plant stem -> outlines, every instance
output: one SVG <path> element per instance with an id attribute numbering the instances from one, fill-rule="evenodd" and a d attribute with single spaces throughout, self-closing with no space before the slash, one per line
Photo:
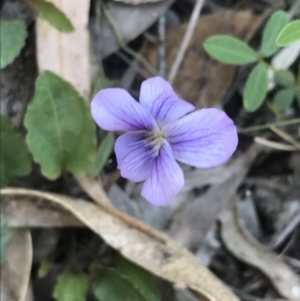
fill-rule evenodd
<path id="1" fill-rule="evenodd" d="M 108 11 L 104 4 L 102 4 L 103 9 L 103 13 L 105 16 L 108 22 L 112 28 L 115 34 L 117 41 L 122 49 L 129 54 L 134 57 L 147 68 L 147 69 L 152 75 L 156 75 L 158 73 L 157 72 L 153 66 L 139 53 L 135 51 L 126 45 L 118 28 Z"/>
<path id="2" fill-rule="evenodd" d="M 269 129 L 270 126 L 275 126 L 279 127 L 284 126 L 296 124 L 300 124 L 300 118 L 296 118 L 294 119 L 279 121 L 273 123 L 269 123 L 262 125 L 258 125 L 245 128 L 242 128 L 238 129 L 238 132 L 241 133 L 247 133 L 249 132 L 262 130 Z"/>

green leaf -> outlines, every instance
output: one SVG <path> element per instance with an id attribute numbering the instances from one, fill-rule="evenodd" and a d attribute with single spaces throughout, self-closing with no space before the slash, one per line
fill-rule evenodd
<path id="1" fill-rule="evenodd" d="M 2 188 L 7 185 L 10 179 L 14 177 L 23 176 L 28 175 L 31 170 L 31 157 L 28 149 L 24 139 L 23 138 L 14 127 L 9 119 L 5 115 L 0 115 L 0 141 L 1 145 L 0 149 L 1 171 L 0 187 Z"/>
<path id="2" fill-rule="evenodd" d="M 25 22 L 18 20 L 8 20 L 0 19 L 0 55 L 1 59 L 0 60 L 0 69 L 5 67 L 14 61 L 14 60 L 19 54 L 21 50 L 25 45 L 25 43 L 27 36 L 27 31 Z"/>
<path id="3" fill-rule="evenodd" d="M 203 44 L 204 48 L 209 55 L 215 59 L 221 62 L 229 64 L 238 65 L 243 65 L 255 62 L 258 60 L 258 54 L 244 42 L 234 37 L 226 35 L 215 35 L 208 38 Z"/>
<path id="4" fill-rule="evenodd" d="M 88 288 L 88 279 L 86 275 L 82 272 L 71 268 L 67 268 L 58 278 L 56 285 L 54 289 L 53 296 L 57 301 L 85 301 Z"/>
<path id="5" fill-rule="evenodd" d="M 99 276 L 93 286 L 93 290 L 94 294 L 98 300 L 103 301 L 147 301 L 136 289 L 129 280 L 128 280 L 116 271 L 109 269 L 101 268 L 99 272 Z"/>
<path id="6" fill-rule="evenodd" d="M 293 87 L 295 86 L 295 82 L 296 80 L 294 75 L 291 71 L 287 70 L 277 70 L 275 73 L 275 79 L 278 84 L 284 87 Z"/>
<path id="7" fill-rule="evenodd" d="M 287 13 L 281 10 L 278 10 L 272 14 L 263 30 L 262 45 L 262 55 L 266 57 L 268 57 L 274 54 L 279 48 L 276 44 L 276 40 L 278 35 L 283 28 L 284 26 L 288 24 L 289 20 Z"/>
<path id="8" fill-rule="evenodd" d="M 140 267 L 129 261 L 120 255 L 117 255 L 114 262 L 115 262 L 118 271 L 133 284 L 136 288 L 144 297 L 148 301 L 160 301 L 161 299 L 160 293 L 156 286 L 154 282 L 153 277 L 150 273 Z"/>
<path id="9" fill-rule="evenodd" d="M 66 15 L 53 4 L 47 1 L 43 0 L 30 0 L 30 1 L 32 5 L 39 14 L 41 18 L 42 18 L 48 22 L 60 31 L 66 33 L 70 33 L 74 31 L 74 28 L 72 24 Z"/>
<path id="10" fill-rule="evenodd" d="M 6 247 L 11 238 L 17 233 L 17 230 L 7 227 L 5 223 L 3 215 L 0 212 L 0 217 L 1 227 L 0 232 L 1 230 L 0 241 L 0 263 L 2 263 L 5 257 L 5 253 Z"/>
<path id="11" fill-rule="evenodd" d="M 64 172 L 68 171 L 75 174 L 83 174 L 89 171 L 94 161 L 96 150 L 96 144 L 95 125 L 86 102 L 78 93 L 71 84 L 60 77 L 49 71 L 44 71 L 38 78 L 36 82 L 36 91 L 33 101 L 29 104 L 25 119 L 25 127 L 28 129 L 27 142 L 36 162 L 40 163 L 42 172 L 48 179 L 56 179 Z"/>
<path id="12" fill-rule="evenodd" d="M 287 46 L 299 40 L 300 40 L 300 20 L 296 20 L 292 22 L 291 22 L 285 26 L 279 34 L 276 41 L 277 46 Z"/>
<path id="13" fill-rule="evenodd" d="M 38 277 L 41 278 L 47 275 L 50 269 L 53 265 L 53 262 L 47 257 L 45 257 L 42 261 L 38 270 Z"/>
<path id="14" fill-rule="evenodd" d="M 243 100 L 244 106 L 247 111 L 252 112 L 256 111 L 262 104 L 267 94 L 268 86 L 268 73 L 267 68 L 264 63 L 259 63 L 251 72 L 246 82 L 246 83 L 243 95 Z"/>
<path id="15" fill-rule="evenodd" d="M 291 106 L 292 103 L 294 99 L 295 95 L 294 91 L 291 89 L 282 89 L 276 93 L 274 98 L 273 103 L 278 109 L 283 110 L 284 110 Z"/>
<path id="16" fill-rule="evenodd" d="M 115 140 L 114 135 L 112 132 L 107 132 L 104 137 L 102 141 L 100 143 L 99 147 L 97 151 L 94 165 L 91 171 L 91 177 L 95 177 L 100 174 L 100 173 L 104 167 L 113 149 Z"/>

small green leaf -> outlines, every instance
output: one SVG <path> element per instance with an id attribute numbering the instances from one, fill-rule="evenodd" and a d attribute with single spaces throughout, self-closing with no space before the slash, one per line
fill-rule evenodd
<path id="1" fill-rule="evenodd" d="M 246 83 L 243 95 L 243 100 L 244 106 L 247 111 L 252 112 L 256 111 L 262 104 L 267 94 L 268 86 L 268 73 L 267 68 L 264 63 L 259 63 L 251 72 L 246 82 Z"/>
<path id="2" fill-rule="evenodd" d="M 293 87 L 295 86 L 295 82 L 296 80 L 294 75 L 291 71 L 287 70 L 277 70 L 275 73 L 275 79 L 278 84 L 284 87 Z"/>
<path id="3" fill-rule="evenodd" d="M 154 282 L 153 277 L 150 273 L 138 266 L 122 257 L 121 255 L 117 255 L 114 262 L 115 262 L 118 271 L 133 284 L 136 288 L 144 297 L 148 301 L 160 301 L 161 299 L 160 293 L 156 286 Z"/>
<path id="4" fill-rule="evenodd" d="M 14 60 L 19 54 L 21 50 L 25 45 L 25 43 L 27 36 L 27 31 L 25 22 L 18 20 L 8 20 L 0 19 L 0 55 L 1 59 L 0 60 L 0 69 L 5 67 L 14 61 Z"/>
<path id="5" fill-rule="evenodd" d="M 85 301 L 88 288 L 88 279 L 86 275 L 82 272 L 71 268 L 67 268 L 58 278 L 56 285 L 54 289 L 53 296 L 57 301 Z"/>
<path id="6" fill-rule="evenodd" d="M 258 54 L 244 42 L 234 37 L 226 35 L 215 35 L 208 38 L 203 44 L 204 48 L 209 55 L 215 59 L 221 62 L 229 64 L 238 65 L 243 65 L 255 62 L 258 60 Z"/>
<path id="7" fill-rule="evenodd" d="M 56 28 L 62 32 L 66 33 L 70 33 L 74 31 L 74 28 L 72 24 L 66 15 L 53 4 L 47 1 L 43 0 L 30 0 L 32 6 L 36 9 L 40 16 L 42 18 L 48 22 Z"/>
<path id="8" fill-rule="evenodd" d="M 276 41 L 277 46 L 287 46 L 299 40 L 300 40 L 300 20 L 296 20 L 292 22 L 291 22 L 285 26 L 279 34 Z"/>
<path id="9" fill-rule="evenodd" d="M 268 21 L 265 27 L 264 26 L 262 41 L 262 55 L 266 57 L 268 57 L 274 54 L 279 48 L 276 44 L 276 40 L 278 35 L 285 25 L 288 24 L 288 20 L 289 20 L 287 13 L 281 10 L 274 12 L 268 20 Z"/>
<path id="10" fill-rule="evenodd" d="M 45 257 L 42 261 L 38 270 L 38 277 L 41 278 L 47 275 L 50 269 L 53 265 L 53 262 L 47 257 Z"/>
<path id="11" fill-rule="evenodd" d="M 24 123 L 28 131 L 27 142 L 36 162 L 40 163 L 42 172 L 48 179 L 56 179 L 64 172 L 68 171 L 74 174 L 82 174 L 86 173 L 90 170 L 95 158 L 96 148 L 96 142 L 95 125 L 86 102 L 78 93 L 71 84 L 60 77 L 49 71 L 44 71 L 38 78 L 36 82 L 36 91 L 33 101 L 29 104 Z"/>
<path id="12" fill-rule="evenodd" d="M 101 301 L 147 301 L 136 289 L 129 280 L 128 280 L 116 271 L 109 269 L 101 268 L 99 272 L 99 276 L 93 286 L 93 291 L 96 298 Z"/>
<path id="13" fill-rule="evenodd" d="M 115 140 L 114 135 L 112 132 L 107 132 L 104 137 L 100 144 L 96 154 L 95 162 L 91 172 L 91 177 L 95 177 L 100 174 L 100 173 L 104 167 L 113 149 Z"/>
<path id="14" fill-rule="evenodd" d="M 2 263 L 5 257 L 5 253 L 6 247 L 11 238 L 17 233 L 17 230 L 7 227 L 5 223 L 3 215 L 0 212 L 0 219 L 1 225 L 0 234 L 1 232 L 0 239 L 0 263 Z"/>
<path id="15" fill-rule="evenodd" d="M 276 93 L 274 98 L 273 103 L 277 108 L 281 110 L 285 110 L 289 107 L 290 107 L 294 99 L 295 95 L 294 91 L 291 89 L 282 89 Z"/>
<path id="16" fill-rule="evenodd" d="M 31 170 L 31 157 L 29 151 L 25 142 L 23 138 L 14 127 L 9 119 L 5 115 L 0 115 L 0 138 L 1 148 L 0 146 L 1 172 L 0 187 L 2 188 L 7 185 L 10 179 L 14 177 L 23 176 L 28 175 Z"/>

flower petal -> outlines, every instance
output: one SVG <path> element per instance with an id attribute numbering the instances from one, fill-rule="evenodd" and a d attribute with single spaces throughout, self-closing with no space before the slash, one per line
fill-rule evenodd
<path id="1" fill-rule="evenodd" d="M 143 132 L 127 133 L 120 136 L 117 140 L 115 146 L 115 151 L 117 159 L 118 165 L 118 169 L 120 169 L 122 177 L 126 178 L 134 182 L 139 182 L 145 180 L 150 173 L 154 162 L 155 156 L 153 152 L 153 147 L 146 143 L 146 133 L 144 130 Z"/>
<path id="2" fill-rule="evenodd" d="M 232 120 L 221 110 L 211 108 L 209 109 L 202 109 L 192 113 L 184 117 L 179 120 L 165 126 L 162 130 L 166 138 L 170 143 L 174 153 L 175 158 L 180 161 L 189 165 L 202 168 L 209 168 L 217 166 L 223 163 L 229 159 L 236 149 L 238 142 L 237 130 Z"/>
<path id="3" fill-rule="evenodd" d="M 183 171 L 175 160 L 172 150 L 169 143 L 165 142 L 161 147 L 159 153 L 153 165 L 151 172 L 147 178 L 145 182 L 141 193 L 144 198 L 151 203 L 156 206 L 160 206 L 168 204 L 184 186 L 184 178 Z"/>
<path id="4" fill-rule="evenodd" d="M 170 84 L 161 77 L 153 77 L 144 81 L 141 86 L 140 98 L 140 102 L 142 106 L 149 110 L 155 119 L 161 124 L 165 124 L 172 121 L 176 120 L 193 111 L 195 108 L 192 104 L 180 99 L 174 92 Z"/>
<path id="5" fill-rule="evenodd" d="M 97 124 L 104 130 L 113 131 L 145 130 L 151 130 L 156 126 L 156 122 L 149 112 L 133 99 L 126 90 L 118 88 L 110 88 L 101 90 L 96 94 L 91 103 L 91 109 L 92 115 Z"/>

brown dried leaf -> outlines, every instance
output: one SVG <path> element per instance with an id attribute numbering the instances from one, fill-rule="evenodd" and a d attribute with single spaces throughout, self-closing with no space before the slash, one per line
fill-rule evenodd
<path id="1" fill-rule="evenodd" d="M 105 240 L 107 244 L 116 249 L 128 259 L 133 261 L 159 277 L 163 278 L 176 284 L 191 289 L 200 295 L 206 300 L 211 301 L 238 301 L 239 299 L 219 280 L 207 269 L 188 251 L 174 242 L 166 235 L 143 223 L 121 213 L 120 212 L 118 217 L 105 211 L 98 206 L 92 203 L 59 195 L 36 191 L 23 189 L 4 189 L 2 192 L 2 200 L 21 202 L 24 198 L 38 204 L 50 202 L 58 205 L 72 213 L 76 217 L 84 224 Z"/>
<path id="2" fill-rule="evenodd" d="M 220 214 L 220 220 L 222 224 L 221 232 L 223 240 L 228 250 L 235 256 L 242 261 L 258 269 L 268 277 L 280 295 L 284 298 L 291 300 L 299 301 L 300 297 L 300 277 L 295 273 L 284 263 L 279 259 L 277 255 L 268 250 L 265 246 L 260 243 L 254 238 L 250 234 L 239 219 L 236 208 L 232 208 L 231 210 L 227 210 Z"/>
<path id="3" fill-rule="evenodd" d="M 255 16 L 249 11 L 235 11 L 223 10 L 213 14 L 201 17 L 198 21 L 188 49 L 186 53 L 175 81 L 174 86 L 182 98 L 195 104 L 197 108 L 215 106 L 226 93 L 231 84 L 235 74 L 235 67 L 216 62 L 207 55 L 202 45 L 207 37 L 217 34 L 230 34 L 242 39 L 250 39 L 256 28 L 264 19 L 266 15 L 260 16 Z M 187 23 L 176 27 L 169 28 L 166 33 L 166 67 L 168 71 L 174 61 L 186 29 Z M 144 54 L 150 64 L 157 67 L 158 57 L 158 47 L 152 44 L 147 46 Z"/>
<path id="4" fill-rule="evenodd" d="M 24 301 L 26 297 L 27 293 L 30 276 L 31 267 L 32 259 L 32 245 L 31 236 L 29 231 L 25 231 L 14 236 L 10 241 L 6 249 L 6 254 L 4 262 L 1 265 L 0 271 L 1 275 L 1 286 L 0 299 L 7 301 Z"/>
<path id="5" fill-rule="evenodd" d="M 37 21 L 36 29 L 37 49 L 37 58 L 39 71 L 48 70 L 52 71 L 72 83 L 83 97 L 88 98 L 90 95 L 91 80 L 90 79 L 90 64 L 89 60 L 90 50 L 88 27 L 88 20 L 89 16 L 90 2 L 85 0 L 47 0 L 55 5 L 68 16 L 75 29 L 73 33 L 68 34 L 60 32 L 47 22 L 39 18 Z"/>

